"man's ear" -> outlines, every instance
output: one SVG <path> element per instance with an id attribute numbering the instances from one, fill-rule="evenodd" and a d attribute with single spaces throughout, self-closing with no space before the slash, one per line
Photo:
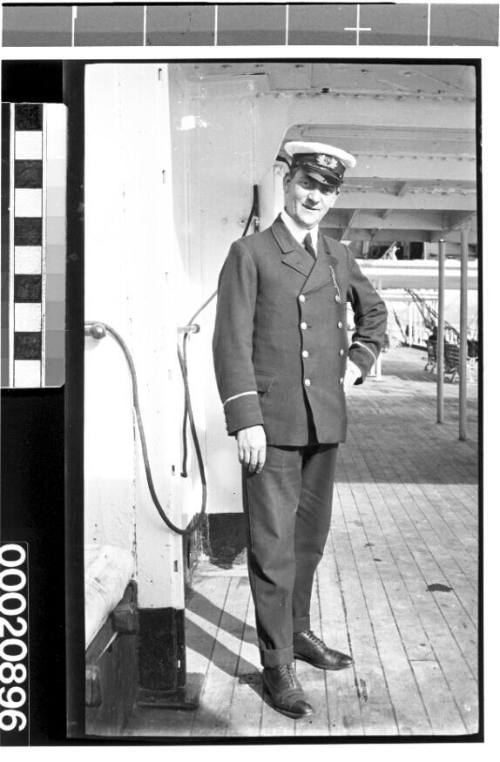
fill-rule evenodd
<path id="1" fill-rule="evenodd" d="M 283 180 L 283 187 L 285 192 L 287 191 L 291 180 L 291 174 L 289 171 L 284 175 Z"/>

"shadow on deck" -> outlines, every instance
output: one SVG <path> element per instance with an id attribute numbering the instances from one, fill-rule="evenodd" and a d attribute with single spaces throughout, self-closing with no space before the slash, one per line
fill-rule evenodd
<path id="1" fill-rule="evenodd" d="M 313 628 L 329 643 L 354 655 L 354 668 L 338 673 L 322 672 L 298 662 L 297 673 L 316 710 L 312 718 L 296 723 L 275 712 L 263 700 L 252 607 L 245 566 L 240 562 L 225 570 L 204 561 L 198 568 L 194 591 L 187 603 L 188 672 L 204 675 L 200 705 L 194 713 L 138 709 L 126 732 L 130 735 L 182 737 L 305 737 L 469 735 L 478 731 L 477 586 L 477 517 L 478 513 L 477 462 L 477 386 L 473 379 L 468 388 L 468 441 L 458 442 L 458 382 L 445 384 L 445 424 L 435 424 L 435 377 L 423 371 L 426 353 L 398 348 L 384 355 L 382 380 L 369 379 L 349 394 L 350 430 L 348 441 L 341 447 L 331 532 L 316 582 L 311 609 Z"/>

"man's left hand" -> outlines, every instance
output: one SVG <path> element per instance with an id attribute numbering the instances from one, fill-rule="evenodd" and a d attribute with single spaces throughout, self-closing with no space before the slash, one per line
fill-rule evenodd
<path id="1" fill-rule="evenodd" d="M 352 387 L 355 383 L 358 378 L 361 378 L 362 374 L 361 371 L 357 365 L 349 359 L 347 359 L 346 369 L 344 379 L 344 388 L 348 389 Z"/>

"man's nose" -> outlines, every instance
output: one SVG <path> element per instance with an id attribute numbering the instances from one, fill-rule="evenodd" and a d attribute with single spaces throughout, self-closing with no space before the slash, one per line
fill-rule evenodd
<path id="1" fill-rule="evenodd" d="M 318 203 L 321 197 L 321 194 L 319 188 L 315 187 L 317 188 L 313 188 L 309 189 L 309 191 L 308 196 L 310 200 L 316 202 L 314 203 Z"/>

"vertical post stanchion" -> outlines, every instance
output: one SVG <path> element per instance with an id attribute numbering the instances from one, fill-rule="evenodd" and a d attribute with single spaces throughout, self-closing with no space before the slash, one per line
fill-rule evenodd
<path id="1" fill-rule="evenodd" d="M 382 353 L 380 353 L 375 364 L 375 375 L 377 380 L 380 380 L 382 376 Z M 383 278 L 379 277 L 377 283 L 377 290 L 380 295 L 382 288 L 382 279 Z"/>
<path id="2" fill-rule="evenodd" d="M 459 440 L 464 442 L 467 438 L 467 305 L 468 257 L 468 246 L 469 228 L 465 227 L 461 229 L 461 262 L 460 285 L 460 336 L 459 359 Z"/>
<path id="3" fill-rule="evenodd" d="M 444 423 L 444 322 L 444 298 L 445 258 L 445 243 L 444 239 L 439 239 L 438 280 L 438 311 L 437 334 L 436 348 L 437 358 L 437 423 Z"/>

